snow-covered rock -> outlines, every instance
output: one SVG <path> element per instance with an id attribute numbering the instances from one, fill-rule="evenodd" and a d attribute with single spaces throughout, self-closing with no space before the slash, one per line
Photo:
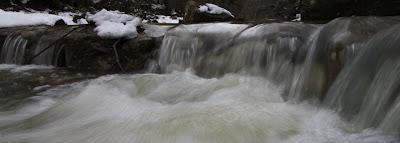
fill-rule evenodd
<path id="1" fill-rule="evenodd" d="M 230 17 L 234 17 L 234 15 L 229 11 L 217 5 L 209 3 L 204 4 L 206 5 L 200 5 L 199 9 L 197 9 L 201 12 L 207 13 L 210 14 L 226 14 L 232 16 Z"/>
<path id="2" fill-rule="evenodd" d="M 171 16 L 157 15 L 158 19 L 155 20 L 159 23 L 174 24 L 179 24 L 179 21 L 184 19 L 181 17 L 172 18 Z"/>
<path id="3" fill-rule="evenodd" d="M 88 20 L 91 21 L 95 22 L 97 26 L 95 30 L 98 34 L 100 37 L 111 38 L 120 38 L 124 37 L 129 38 L 134 38 L 138 35 L 136 27 L 141 24 L 141 18 L 140 18 L 117 11 L 110 11 L 103 9 L 95 14 L 88 17 Z"/>
<path id="4" fill-rule="evenodd" d="M 102 24 L 102 23 L 107 21 L 108 22 L 122 23 L 126 23 L 126 22 L 134 20 L 137 17 L 130 15 L 122 13 L 124 12 L 116 11 L 109 11 L 105 9 L 102 9 L 102 10 L 93 15 L 90 15 L 88 18 L 89 21 L 92 21 L 96 23 L 97 24 Z"/>
<path id="5" fill-rule="evenodd" d="M 59 15 L 49 14 L 46 12 L 36 12 L 32 13 L 28 12 L 15 12 L 0 10 L 0 28 L 9 27 L 24 26 L 45 25 L 54 26 L 57 21 L 61 19 L 68 25 L 78 25 L 78 23 L 73 22 L 73 16 L 77 14 L 71 13 L 59 13 Z"/>

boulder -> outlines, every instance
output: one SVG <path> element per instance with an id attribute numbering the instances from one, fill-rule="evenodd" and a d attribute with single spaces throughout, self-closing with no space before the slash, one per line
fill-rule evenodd
<path id="1" fill-rule="evenodd" d="M 150 60 L 157 57 L 153 53 L 157 51 L 158 47 L 156 47 L 155 40 L 141 33 L 137 38 L 131 39 L 106 39 L 98 37 L 96 33 L 92 31 L 94 27 L 86 28 L 72 34 L 67 38 L 63 40 L 65 48 L 66 66 L 75 69 L 83 71 L 110 72 L 114 72 L 139 71 L 144 70 L 146 63 Z"/>
<path id="2" fill-rule="evenodd" d="M 67 25 L 64 20 L 60 19 L 55 22 L 55 26 L 58 26 L 65 25 L 63 26 Z"/>

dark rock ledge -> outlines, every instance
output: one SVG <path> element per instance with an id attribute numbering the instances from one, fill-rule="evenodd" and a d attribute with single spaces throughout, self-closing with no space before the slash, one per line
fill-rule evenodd
<path id="1" fill-rule="evenodd" d="M 35 53 L 35 48 L 41 47 L 43 48 L 48 46 L 54 44 L 53 48 L 62 48 L 57 61 L 53 61 L 52 65 L 69 68 L 73 70 L 90 72 L 111 73 L 127 71 L 132 72 L 139 72 L 145 69 L 146 64 L 152 60 L 156 60 L 159 46 L 162 40 L 162 37 L 150 37 L 143 33 L 139 34 L 139 36 L 133 39 L 107 39 L 99 37 L 94 30 L 95 26 L 56 26 L 52 27 L 48 26 L 29 26 L 24 27 L 0 28 L 0 52 L 6 38 L 11 34 L 16 35 L 20 35 L 28 41 L 28 42 L 22 64 L 37 64 L 32 59 L 37 53 L 37 49 Z M 64 38 L 63 36 L 75 28 L 79 28 Z M 45 52 L 42 54 L 50 54 Z M 117 52 L 114 51 L 114 46 Z"/>

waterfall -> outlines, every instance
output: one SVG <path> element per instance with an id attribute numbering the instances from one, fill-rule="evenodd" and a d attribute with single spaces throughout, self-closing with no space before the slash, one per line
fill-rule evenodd
<path id="1" fill-rule="evenodd" d="M 44 82 L 43 77 L 49 76 L 59 80 L 58 69 L 34 69 L 13 65 L 0 65 L 0 84 L 5 85 L 1 87 L 0 103 L 13 102 L 5 107 L 0 106 L 0 142 L 53 143 L 159 143 L 308 143 L 400 143 L 400 17 L 349 17 L 336 19 L 325 25 L 297 23 L 275 23 L 255 25 L 220 23 L 185 25 L 177 26 L 166 33 L 161 46 L 158 61 L 149 62 L 148 71 L 160 71 L 160 74 L 147 73 L 141 74 L 114 74 L 65 85 L 55 86 L 46 85 L 32 88 L 37 82 Z M 56 44 L 32 62 L 39 64 L 56 64 L 58 55 L 62 52 L 63 44 Z M 42 38 L 36 45 L 28 48 L 32 54 L 37 54 L 50 44 L 48 39 Z M 8 55 L 4 47 L 17 47 L 11 41 L 18 39 L 14 36 L 7 39 L 3 47 L 1 55 Z M 18 74 L 18 69 L 25 69 L 23 74 Z M 19 92 L 16 87 L 24 88 L 24 92 Z M 30 83 L 17 82 L 26 80 Z M 11 93 L 21 93 L 17 95 Z"/>
<path id="2" fill-rule="evenodd" d="M 300 100 L 308 98 L 313 98 L 324 99 L 325 95 L 327 91 L 343 68 L 350 65 L 368 40 L 375 34 L 380 31 L 389 28 L 400 21 L 399 17 L 350 17 L 348 18 L 339 18 L 325 25 L 315 32 L 306 45 L 309 48 L 306 59 L 300 70 L 295 76 L 289 96 L 297 100 Z"/>
<path id="3" fill-rule="evenodd" d="M 248 27 L 247 25 L 243 25 L 225 24 L 220 23 L 218 24 L 210 24 L 188 25 L 181 25 L 169 32 L 168 32 L 163 41 L 161 48 L 160 56 L 159 61 L 161 68 L 164 72 L 168 72 L 179 69 L 183 70 L 187 68 L 203 68 L 200 63 L 201 63 L 207 54 L 211 54 L 210 51 L 214 51 L 220 48 L 224 47 L 229 44 L 231 40 L 239 33 Z"/>
<path id="4" fill-rule="evenodd" d="M 213 29 L 221 27 L 226 29 L 210 30 L 210 25 L 191 25 L 192 27 L 184 25 L 175 29 L 167 34 L 161 47 L 160 65 L 164 71 L 171 71 L 167 68 L 183 69 L 190 68 L 200 76 L 211 77 L 217 77 L 229 73 L 245 73 L 251 75 L 261 75 L 279 81 L 285 81 L 289 80 L 294 69 L 302 60 L 307 50 L 302 46 L 311 34 L 318 26 L 313 25 L 290 23 L 276 23 L 274 24 L 269 24 L 247 27 L 243 25 L 225 24 L 213 24 Z"/>
<path id="5" fill-rule="evenodd" d="M 387 132 L 393 133 L 395 134 L 399 132 L 400 128 L 400 123 L 398 122 L 400 119 L 400 97 L 398 94 L 398 97 L 396 101 L 394 103 L 392 108 L 387 114 L 384 118 L 379 127 Z"/>
<path id="6" fill-rule="evenodd" d="M 59 58 L 62 57 L 62 53 L 64 48 L 64 44 L 60 43 L 53 44 L 54 40 L 49 40 L 42 37 L 38 42 L 38 43 L 34 49 L 33 55 L 38 55 L 33 59 L 32 64 L 43 65 L 50 65 L 57 66 L 61 63 L 58 62 L 62 59 Z M 54 45 L 49 45 L 52 44 Z"/>
<path id="7" fill-rule="evenodd" d="M 375 51 L 385 46 L 371 43 L 390 44 L 381 38 L 396 40 L 396 24 L 400 22 L 399 17 L 353 17 L 349 18 L 339 18 L 323 26 L 291 23 L 282 23 L 264 24 L 237 29 L 233 28 L 228 32 L 215 33 L 198 30 L 202 28 L 206 29 L 210 25 L 182 26 L 170 32 L 165 36 L 159 63 L 164 71 L 171 71 L 171 64 L 174 70 L 191 68 L 198 75 L 206 77 L 219 77 L 231 73 L 238 73 L 248 75 L 263 76 L 278 85 L 283 85 L 283 96 L 294 102 L 299 102 L 311 98 L 317 98 L 330 108 L 340 112 L 346 120 L 350 120 L 356 124 L 358 130 L 373 127 L 380 127 L 386 131 L 399 130 L 386 124 L 398 125 L 393 121 L 399 117 L 395 114 L 400 110 L 395 108 L 397 104 L 396 100 L 398 92 L 398 76 L 400 65 L 396 59 L 389 56 L 372 58 L 380 53 Z M 363 56 L 368 57 L 368 63 L 361 67 L 359 60 Z M 227 24 L 214 27 L 233 27 L 238 25 Z M 391 35 L 384 35 L 385 31 L 394 31 Z M 372 50 L 369 54 L 364 53 L 365 49 Z M 400 45 L 393 42 L 391 46 Z M 376 62 L 381 60 L 385 62 Z M 223 38 L 233 39 L 228 40 Z M 371 60 L 377 63 L 372 63 Z"/>
<path id="8" fill-rule="evenodd" d="M 73 32 L 73 28 L 65 28 L 55 32 L 51 33 L 51 32 L 45 34 L 42 32 L 46 29 L 40 28 L 21 28 L 8 35 L 5 39 L 0 50 L 0 64 L 15 64 L 22 65 L 26 64 L 47 65 L 58 66 L 63 64 L 64 49 L 65 45 L 59 40 L 66 37 L 62 37 L 69 32 Z"/>
<path id="9" fill-rule="evenodd" d="M 63 48 L 63 44 L 57 44 L 53 45 L 48 49 L 52 41 L 46 40 L 42 40 L 42 38 L 34 44 L 28 47 L 28 40 L 24 39 L 21 34 L 9 34 L 4 41 L 3 45 L 0 52 L 0 63 L 11 64 L 27 64 L 48 65 L 52 65 L 57 66 L 61 56 Z M 28 57 L 37 56 L 32 59 Z M 32 60 L 34 61 L 28 61 Z"/>
<path id="10" fill-rule="evenodd" d="M 400 130 L 398 121 L 394 121 L 398 116 L 399 100 L 395 99 L 399 97 L 400 78 L 399 74 L 400 70 L 400 59 L 399 55 L 400 35 L 400 24 L 377 34 L 368 41 L 363 49 L 351 65 L 347 66 L 339 76 L 328 93 L 325 102 L 326 105 L 341 112 L 343 116 L 350 120 L 352 120 L 362 128 L 377 127 L 381 124 L 385 130 L 393 130 L 395 127 L 398 133 Z M 392 125 L 389 128 L 388 124 Z"/>
<path id="11" fill-rule="evenodd" d="M 15 64 L 23 64 L 25 59 L 26 49 L 26 45 L 27 47 L 28 40 L 24 39 L 21 35 L 11 34 L 9 34 L 6 38 L 1 49 L 0 56 L 0 63 Z"/>

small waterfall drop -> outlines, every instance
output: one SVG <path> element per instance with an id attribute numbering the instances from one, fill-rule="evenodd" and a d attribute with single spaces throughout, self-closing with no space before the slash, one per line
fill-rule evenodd
<path id="1" fill-rule="evenodd" d="M 23 64 L 25 59 L 26 49 L 28 41 L 29 40 L 24 39 L 21 35 L 13 34 L 9 34 L 6 38 L 1 49 L 0 54 L 0 63 L 15 64 Z"/>
<path id="2" fill-rule="evenodd" d="M 175 28 L 168 32 L 165 37 L 162 44 L 160 53 L 159 64 L 164 72 L 170 72 L 174 70 L 183 70 L 187 68 L 204 68 L 199 64 L 203 60 L 207 60 L 204 55 L 210 54 L 212 50 L 213 51 L 218 49 L 224 47 L 229 44 L 234 37 L 248 27 L 248 25 L 240 25 L 219 23 L 217 24 L 208 24 L 186 25 L 182 25 Z"/>
<path id="3" fill-rule="evenodd" d="M 326 98 L 325 103 L 329 107 L 341 112 L 344 117 L 355 122 L 360 128 L 377 127 L 381 125 L 385 130 L 400 132 L 400 123 L 397 119 L 399 118 L 399 98 L 398 100 L 400 91 L 400 77 L 398 73 L 400 72 L 400 51 L 399 47 L 400 43 L 400 24 L 377 34 L 366 43 L 364 48 L 359 55 L 350 66 L 346 67 L 335 82 L 329 91 Z"/>
<path id="4" fill-rule="evenodd" d="M 160 65 L 164 71 L 169 71 L 171 66 L 183 69 L 190 68 L 196 73 L 201 76 L 210 77 L 217 77 L 229 73 L 243 73 L 251 75 L 261 75 L 282 82 L 289 80 L 295 67 L 302 61 L 307 49 L 302 49 L 308 38 L 317 27 L 316 25 L 312 25 L 291 23 L 275 23 L 248 27 L 242 25 L 224 24 L 213 24 L 214 29 L 223 28 L 227 31 L 217 33 L 201 29 L 209 29 L 209 25 L 197 25 L 196 29 L 185 26 L 179 27 L 173 31 L 167 33 L 161 48 Z"/>
<path id="5" fill-rule="evenodd" d="M 2 46 L 0 50 L 0 64 L 9 64 L 26 65 L 30 64 L 41 65 L 62 66 L 65 61 L 65 44 L 63 40 L 68 36 L 74 31 L 76 27 L 67 27 L 56 29 L 56 28 L 46 31 L 46 27 L 22 27 L 17 29 L 7 36 L 2 42 Z"/>
<path id="6" fill-rule="evenodd" d="M 57 43 L 53 44 L 54 40 L 48 40 L 41 38 L 38 43 L 34 49 L 34 51 L 32 54 L 35 56 L 32 62 L 32 64 L 43 65 L 48 65 L 57 66 L 61 63 L 58 62 L 61 61 L 62 53 L 64 49 L 64 45 L 61 43 Z"/>
<path id="7" fill-rule="evenodd" d="M 400 18 L 396 17 L 349 17 L 347 18 L 339 18 L 325 25 L 315 32 L 311 39 L 310 38 L 306 46 L 309 48 L 306 59 L 300 70 L 296 75 L 289 95 L 292 99 L 299 100 L 310 98 L 317 98 L 321 100 L 325 98 L 325 94 L 343 68 L 349 65 L 359 53 L 366 43 L 373 35 L 382 30 L 389 28 L 400 21 Z"/>

